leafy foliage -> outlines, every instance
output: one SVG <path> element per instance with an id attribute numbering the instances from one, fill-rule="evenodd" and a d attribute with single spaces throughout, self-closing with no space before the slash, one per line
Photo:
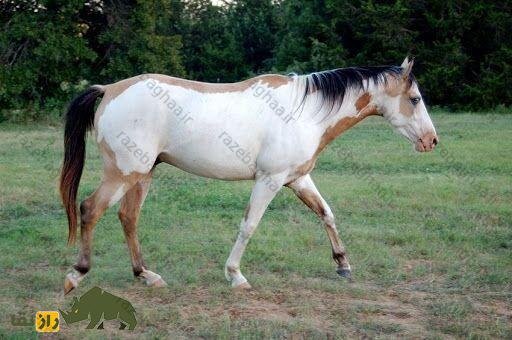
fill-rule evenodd
<path id="1" fill-rule="evenodd" d="M 111 81 L 133 76 L 144 72 L 161 73 L 169 73 L 179 76 L 184 75 L 180 51 L 182 47 L 181 37 L 173 26 L 174 14 L 172 5 L 169 1 L 161 0 L 138 0 L 126 3 L 113 1 L 111 5 L 104 9 L 107 16 L 107 28 L 100 36 L 100 42 L 107 46 L 106 59 L 107 61 L 100 74 L 106 79 Z"/>
<path id="2" fill-rule="evenodd" d="M 407 53 L 417 57 L 416 73 L 429 104 L 459 109 L 477 110 L 512 106 L 512 39 L 508 31 L 512 25 L 512 6 L 510 2 L 500 2 L 453 0 L 436 1 L 314 0 L 247 0 L 227 1 L 220 5 L 214 5 L 208 0 L 127 0 L 123 1 L 107 0 L 5 0 L 0 3 L 0 109 L 0 119 L 36 119 L 49 112 L 56 114 L 75 92 L 92 83 L 108 83 L 145 72 L 162 73 L 204 81 L 231 82 L 264 72 L 308 72 L 355 65 L 398 64 Z"/>

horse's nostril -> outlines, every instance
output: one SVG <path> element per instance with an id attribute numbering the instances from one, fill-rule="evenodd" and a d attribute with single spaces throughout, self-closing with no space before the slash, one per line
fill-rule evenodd
<path id="1" fill-rule="evenodd" d="M 433 141 L 433 144 L 434 146 L 438 144 L 438 139 L 435 137 L 434 136 L 432 143 Z"/>

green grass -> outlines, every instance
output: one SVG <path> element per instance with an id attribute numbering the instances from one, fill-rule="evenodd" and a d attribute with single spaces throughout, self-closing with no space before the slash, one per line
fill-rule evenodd
<path id="1" fill-rule="evenodd" d="M 149 289 L 133 279 L 128 253 L 115 208 L 111 208 L 96 227 L 92 270 L 76 292 L 64 297 L 62 291 L 63 276 L 76 259 L 77 248 L 66 248 L 67 227 L 56 189 L 62 154 L 61 126 L 36 125 L 26 126 L 0 125 L 0 315 L 0 337 L 36 337 L 32 329 L 11 326 L 7 315 L 19 312 L 33 313 L 37 310 L 67 309 L 73 296 L 79 296 L 96 285 L 130 300 L 136 309 L 139 324 L 133 333 L 117 331 L 114 324 L 107 325 L 105 331 L 85 331 L 85 324 L 62 326 L 61 336 L 100 337 L 147 337 L 289 338 L 295 336 L 313 338 L 352 337 L 483 338 L 512 338 L 512 115 L 434 114 L 434 118 L 441 141 L 437 150 L 429 154 L 417 154 L 379 118 L 370 118 L 334 142 L 321 156 L 313 175 L 319 189 L 332 207 L 353 268 L 354 282 L 349 283 L 337 277 L 328 240 L 320 221 L 286 188 L 271 204 L 243 258 L 242 270 L 255 289 L 249 293 L 233 293 L 223 277 L 223 266 L 233 244 L 251 188 L 251 182 L 225 182 L 199 178 L 168 166 L 159 166 L 141 217 L 139 231 L 145 259 L 151 269 L 161 274 L 170 286 L 157 290 Z M 99 183 L 100 161 L 96 147 L 89 141 L 86 166 L 80 190 L 81 199 L 90 194 Z"/>

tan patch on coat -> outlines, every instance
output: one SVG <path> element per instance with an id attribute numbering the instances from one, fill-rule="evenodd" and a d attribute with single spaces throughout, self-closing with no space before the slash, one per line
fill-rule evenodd
<path id="1" fill-rule="evenodd" d="M 371 115 L 382 115 L 377 111 L 377 107 L 374 105 L 370 105 L 372 97 L 368 92 L 367 92 L 360 96 L 357 100 L 355 104 L 355 105 L 358 115 L 364 115 L 365 117 Z"/>
<path id="2" fill-rule="evenodd" d="M 262 84 L 264 84 L 271 88 L 276 89 L 282 86 L 286 85 L 292 81 L 293 80 L 289 77 L 280 75 L 265 75 L 258 77 L 252 79 L 254 79 L 261 80 Z"/>
<path id="3" fill-rule="evenodd" d="M 408 79 L 399 78 L 389 75 L 388 74 L 387 84 L 385 89 L 385 93 L 391 97 L 395 97 L 400 96 L 399 103 L 399 112 L 406 116 L 410 117 L 414 112 L 414 106 L 410 101 L 411 94 L 410 91 L 412 84 Z"/>
<path id="4" fill-rule="evenodd" d="M 404 91 L 403 85 L 404 85 L 403 81 L 401 81 L 401 78 L 398 78 L 392 75 L 387 74 L 389 75 L 386 75 L 386 81 L 385 92 L 388 96 L 395 97 L 401 95 Z"/>
<path id="5" fill-rule="evenodd" d="M 407 92 L 400 97 L 399 108 L 399 112 L 408 117 L 412 116 L 414 112 L 415 106 L 411 103 L 410 98 L 410 94 Z"/>
<path id="6" fill-rule="evenodd" d="M 324 206 L 320 197 L 312 191 L 308 189 L 301 189 L 296 192 L 296 193 L 299 198 L 312 210 L 318 215 L 321 217 L 325 217 L 325 211 Z"/>
<path id="7" fill-rule="evenodd" d="M 117 164 L 116 155 L 107 143 L 103 139 L 99 144 L 100 153 L 101 153 L 103 157 L 104 169 L 104 176 L 103 181 L 106 181 L 110 179 L 121 178 L 125 182 L 131 185 L 135 184 L 139 181 L 141 177 L 147 176 L 147 174 L 141 173 L 136 171 L 132 172 L 125 176 L 122 171 L 118 168 Z"/>
<path id="8" fill-rule="evenodd" d="M 355 105 L 357 112 L 359 112 L 366 107 L 370 103 L 371 99 L 371 95 L 367 92 L 365 93 L 357 99 Z"/>
<path id="9" fill-rule="evenodd" d="M 404 78 L 400 76 L 396 76 L 388 74 L 386 76 L 386 82 L 385 93 L 391 97 L 395 97 L 399 95 L 403 95 L 411 89 L 413 82 L 408 78 Z"/>

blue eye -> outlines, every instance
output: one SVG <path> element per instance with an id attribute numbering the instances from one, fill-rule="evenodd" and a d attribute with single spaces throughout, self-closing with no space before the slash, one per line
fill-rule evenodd
<path id="1" fill-rule="evenodd" d="M 413 97 L 411 98 L 410 99 L 410 100 L 412 104 L 413 105 L 415 106 L 420 102 L 421 98 L 419 97 Z"/>

